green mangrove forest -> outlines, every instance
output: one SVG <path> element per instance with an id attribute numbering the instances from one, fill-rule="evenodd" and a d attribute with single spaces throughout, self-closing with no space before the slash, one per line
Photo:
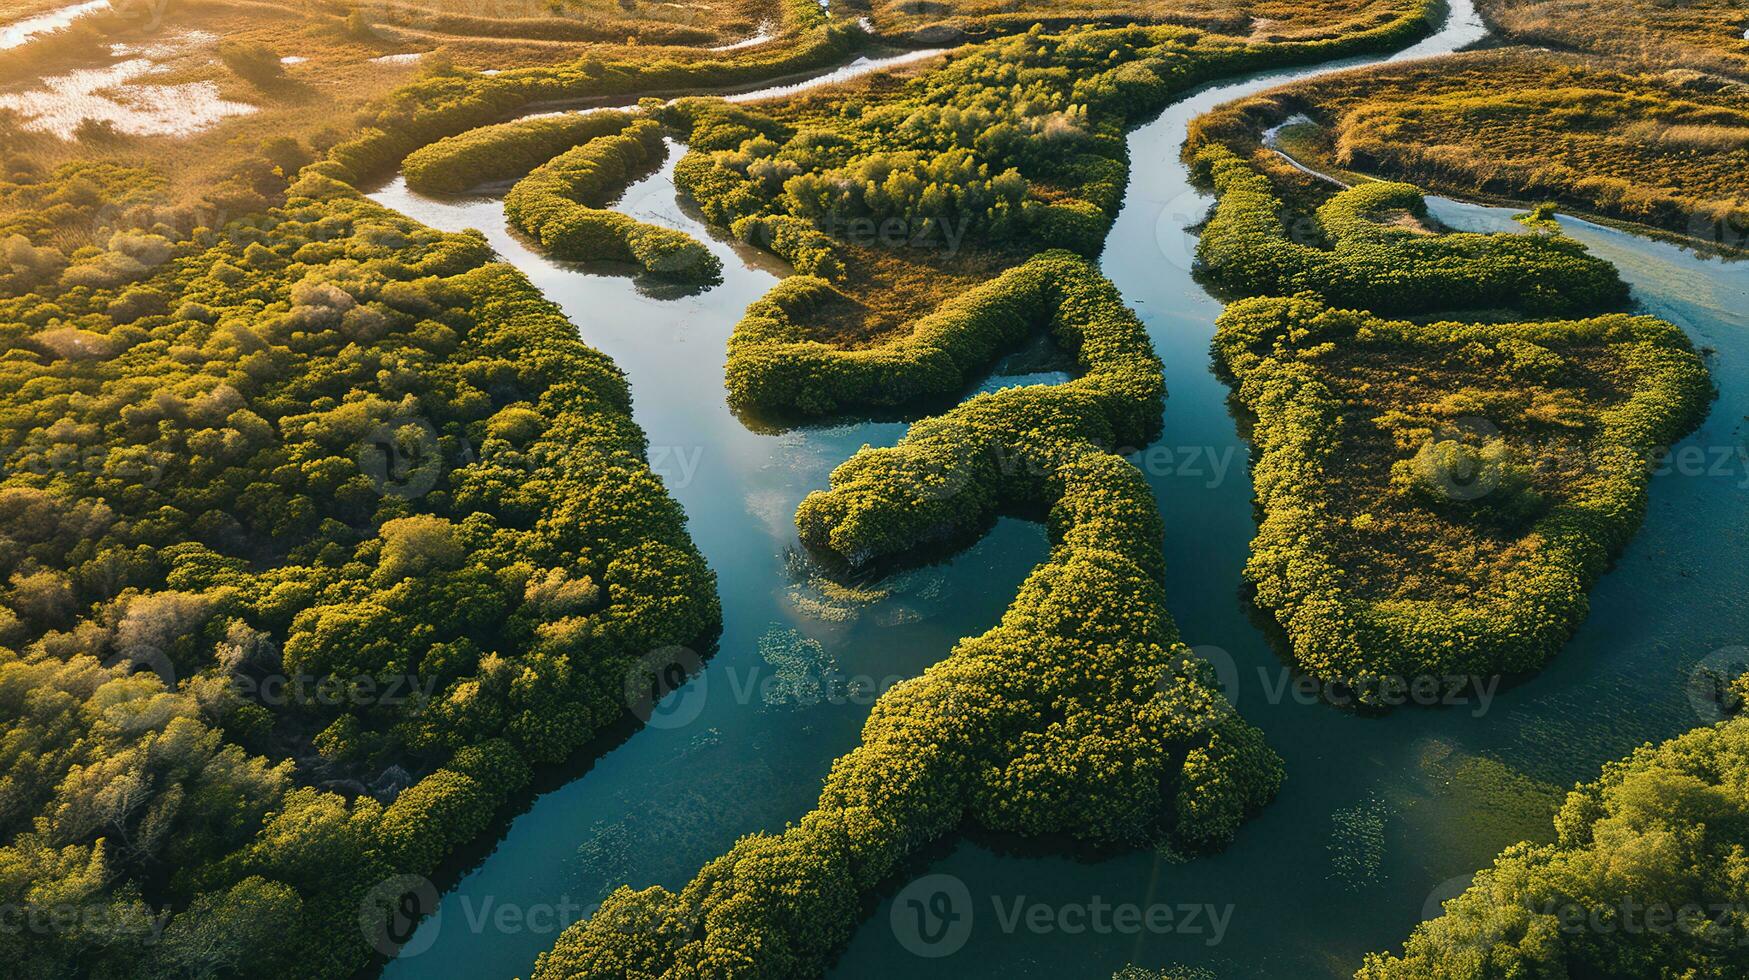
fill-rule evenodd
<path id="1" fill-rule="evenodd" d="M 1420 917 L 1348 915 L 1360 941 L 1130 964 L 1116 976 L 1205 979 L 1317 964 L 1360 980 L 1749 976 L 1749 655 L 1681 693 L 1660 662 L 1630 693 L 1586 687 L 1581 637 L 1614 573 L 1673 563 L 1670 530 L 1636 551 L 1671 450 L 1737 408 L 1727 289 L 1704 297 L 1722 323 L 1674 316 L 1628 250 L 1561 208 L 1639 224 L 1728 255 L 1748 202 L 1749 96 L 1718 16 L 1596 2 L 1646 43 L 1601 43 L 1549 5 L 1380 0 L 1248 4 L 719 1 L 692 5 L 568 1 L 483 12 L 422 0 L 380 8 L 209 0 L 143 25 L 0 15 L 0 957 L 24 978 L 297 978 L 484 975 L 507 961 L 531 980 L 789 980 L 821 977 L 1109 974 L 1132 954 L 1123 936 L 1078 934 L 1079 954 L 987 920 L 977 942 L 1039 945 L 1031 967 L 978 956 L 894 956 L 869 935 L 909 912 L 895 897 L 932 867 L 987 905 L 1016 862 L 1095 893 L 1123 861 L 1144 860 L 1149 902 L 1203 876 L 1293 891 L 1313 862 L 1263 851 L 1289 824 L 1333 820 L 1329 862 L 1350 892 L 1445 865 L 1403 851 L 1439 845 L 1396 819 L 1450 786 L 1313 809 L 1356 786 L 1393 738 L 1426 744 L 1521 725 L 1476 758 L 1527 800 L 1548 800 Z M 57 135 L 29 111 L 25 81 L 63 92 L 98 58 L 238 117 L 161 133 L 125 114 L 81 117 Z M 681 796 L 709 783 L 690 756 L 745 733 L 717 727 L 752 628 L 780 684 L 735 710 L 814 746 L 820 765 L 763 760 L 758 780 L 734 788 L 755 803 Z M 898 595 L 887 624 L 925 621 L 925 592 L 984 619 L 942 618 L 853 712 L 807 723 L 772 719 L 798 691 L 841 693 L 832 645 L 867 641 L 846 624 Z M 1150 450 L 1189 447 L 1173 398 L 1244 442 L 1229 485 L 1236 523 L 1181 514 Z M 598 784 L 683 815 L 713 810 L 659 862 L 615 843 Z M 599 861 L 606 887 L 548 930 L 519 924 L 543 899 L 480 884 Z M 1511 756 L 1514 744 L 1559 754 L 1608 726 L 1624 701 L 1691 700 L 1702 718 L 1621 723 L 1634 738 L 1592 762 Z M 720 409 L 769 458 L 712 462 L 701 488 L 667 461 L 686 451 L 734 456 L 730 440 L 674 406 Z M 753 526 L 794 581 L 742 581 L 748 566 L 708 521 Z M 1485 699 L 1464 728 L 1398 696 L 1423 682 Z M 377 85 L 332 114 L 298 68 Z M 1531 212 L 1503 229 L 1438 195 L 1472 192 Z M 814 588 L 846 612 L 828 628 L 777 594 Z M 1735 624 L 1735 581 L 1678 596 Z M 712 723 L 662 713 L 717 676 Z M 518 909 L 519 926 L 446 902 L 482 894 Z M 1149 176 L 1181 170 L 1190 183 L 1172 202 L 1145 194 Z M 1187 579 L 1219 579 L 1221 540 L 1244 553 L 1217 590 L 1193 593 Z M 1173 540 L 1202 541 L 1207 567 L 1172 568 Z M 150 47 L 227 36 L 216 59 Z M 1527 700 L 1554 688 L 1571 718 L 1534 717 Z M 282 55 L 278 37 L 321 42 L 323 53 Z M 1708 46 L 1674 69 L 1669 44 Z M 688 385 L 703 347 L 711 386 Z"/>

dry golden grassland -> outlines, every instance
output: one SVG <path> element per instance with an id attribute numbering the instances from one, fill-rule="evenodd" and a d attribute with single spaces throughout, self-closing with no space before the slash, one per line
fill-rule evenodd
<path id="1" fill-rule="evenodd" d="M 10 24 L 23 19 L 67 6 L 63 0 L 0 0 L 0 24 Z"/>
<path id="2" fill-rule="evenodd" d="M 446 65 L 485 71 L 598 57 L 602 62 L 719 59 L 752 39 L 770 38 L 745 50 L 766 55 L 820 21 L 820 12 L 807 0 L 712 0 L 683 4 L 634 0 L 365 0 L 116 0 L 115 11 L 94 14 L 0 54 L 0 99 L 24 97 L 73 72 L 105 70 L 136 56 L 115 46 L 148 47 L 153 71 L 100 94 L 125 103 L 134 95 L 168 85 L 206 85 L 234 113 L 172 135 L 132 132 L 126 124 L 44 134 L 27 106 L 0 109 L 0 169 L 9 174 L 44 172 L 69 162 L 94 160 L 148 169 L 169 179 L 162 196 L 168 204 L 195 204 L 235 175 L 239 161 L 256 155 L 264 141 L 281 140 L 281 161 L 296 164 L 297 156 L 283 152 L 286 138 L 312 157 L 357 129 L 359 112 L 427 70 Z M 1400 13 L 1401 0 L 1264 0 L 1236 10 L 1201 0 L 1164 5 L 1090 0 L 1068 8 L 1029 0 L 1007 3 L 972 0 L 955 4 L 873 4 L 844 0 L 832 13 L 841 21 L 867 15 L 908 29 L 951 14 L 990 33 L 1021 29 L 1037 21 L 1103 17 L 1201 22 L 1241 39 L 1320 38 L 1344 33 Z M 13 0 L 0 9 L 1 24 L 62 6 L 33 0 Z M 903 296 L 913 276 L 873 275 Z M 221 58 L 220 38 L 231 52 Z"/>
<path id="3" fill-rule="evenodd" d="M 0 109 L 0 175 L 43 172 L 71 162 L 96 160 L 149 169 L 170 179 L 160 196 L 166 205 L 192 205 L 228 179 L 266 141 L 289 137 L 310 158 L 353 131 L 358 111 L 439 64 L 486 70 L 598 57 L 604 60 L 723 57 L 710 51 L 767 31 L 775 37 L 758 51 L 784 42 L 786 4 L 778 0 L 722 0 L 684 5 L 610 0 L 496 0 L 485 4 L 446 0 L 349 4 L 319 0 L 176 0 L 162 5 L 144 0 L 121 0 L 115 11 L 94 14 L 8 50 L 0 50 L 0 98 L 26 96 L 71 73 L 108 70 L 145 52 L 155 65 L 150 73 L 98 94 L 125 103 L 136 94 L 171 85 L 210 84 L 222 101 L 252 108 L 188 132 L 165 135 L 88 127 L 74 134 L 42 132 L 29 109 Z M 0 23 L 10 23 L 60 6 L 16 0 L 0 9 Z"/>
<path id="4" fill-rule="evenodd" d="M 1749 26 L 1749 9 L 1738 0 L 1484 0 L 1478 5 L 1490 23 L 1515 40 L 1636 59 L 1659 68 L 1680 67 L 1749 78 L 1749 42 L 1744 36 Z"/>
<path id="5" fill-rule="evenodd" d="M 1453 194 L 1556 201 L 1569 209 L 1647 225 L 1715 242 L 1739 242 L 1749 215 L 1749 87 L 1682 69 L 1654 71 L 1579 55 L 1507 48 L 1353 72 L 1265 93 L 1200 119 L 1191 142 L 1216 140 L 1241 149 L 1254 145 L 1262 128 L 1303 112 L 1322 125 L 1313 133 L 1298 133 L 1291 151 L 1314 166 L 1390 176 Z"/>

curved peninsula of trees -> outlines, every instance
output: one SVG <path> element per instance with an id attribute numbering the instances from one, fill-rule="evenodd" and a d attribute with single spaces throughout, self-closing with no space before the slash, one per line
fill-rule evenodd
<path id="1" fill-rule="evenodd" d="M 654 119 L 636 119 L 616 133 L 594 137 L 550 159 L 516 184 L 505 199 L 505 212 L 512 226 L 538 241 L 542 249 L 558 258 L 576 261 L 603 260 L 633 262 L 652 273 L 684 281 L 707 282 L 720 278 L 721 261 L 700 243 L 685 233 L 639 221 L 604 207 L 637 177 L 660 164 L 667 152 L 661 124 Z"/>
<path id="2" fill-rule="evenodd" d="M 1246 572 L 1258 605 L 1278 621 L 1295 660 L 1310 674 L 1354 688 L 1362 704 L 1383 702 L 1389 688 L 1423 678 L 1491 677 L 1537 670 L 1571 637 L 1588 611 L 1587 592 L 1640 526 L 1650 474 L 1661 454 L 1702 422 L 1713 396 L 1709 374 L 1680 329 L 1666 322 L 1616 314 L 1581 320 L 1532 320 L 1626 308 L 1630 293 L 1615 269 L 1543 220 L 1524 233 L 1447 233 L 1431 221 L 1419 189 L 1372 180 L 1343 188 L 1296 170 L 1263 145 L 1265 128 L 1289 118 L 1292 102 L 1264 95 L 1220 108 L 1193 122 L 1186 152 L 1219 198 L 1198 249 L 1205 275 L 1237 297 L 1219 322 L 1213 351 L 1239 402 L 1254 418 L 1255 489 L 1262 519 Z M 1486 320 L 1410 324 L 1381 318 L 1391 312 L 1423 320 Z"/>
<path id="3" fill-rule="evenodd" d="M 565 152 L 599 138 L 622 133 L 636 121 L 633 113 L 625 110 L 602 110 L 538 116 L 478 128 L 422 146 L 403 161 L 402 172 L 410 189 L 429 195 L 458 195 L 483 185 L 518 180 Z"/>
<path id="4" fill-rule="evenodd" d="M 1743 86 L 1696 72 L 1670 71 L 1665 63 L 1636 65 L 1567 52 L 1507 47 L 1326 75 L 1222 106 L 1196 122 L 1193 147 L 1215 140 L 1236 150 L 1254 148 L 1270 128 L 1299 120 L 1290 149 L 1303 162 L 1321 169 L 1384 175 L 1462 196 L 1502 197 L 1519 202 L 1551 201 L 1586 214 L 1635 222 L 1728 250 L 1742 250 L 1749 239 L 1749 203 L 1744 200 L 1742 175 L 1749 166 L 1749 99 Z"/>
<path id="5" fill-rule="evenodd" d="M 692 282 L 715 279 L 719 261 L 696 239 L 612 212 L 610 202 L 683 140 L 676 180 L 713 226 L 789 260 L 796 274 L 751 307 L 730 341 L 726 381 L 735 408 L 785 424 L 880 413 L 917 419 L 897 445 L 859 450 L 796 510 L 798 537 L 829 565 L 865 574 L 967 546 L 1004 515 L 1042 522 L 1051 544 L 998 623 L 878 698 L 854 749 L 834 763 L 813 809 L 779 832 L 748 835 L 678 888 L 620 889 L 535 963 L 536 978 L 806 978 L 824 973 L 892 878 L 964 830 L 1192 855 L 1222 848 L 1283 783 L 1282 761 L 1222 695 L 1214 669 L 1181 641 L 1169 610 L 1154 489 L 1121 455 L 1158 437 L 1166 392 L 1146 329 L 1095 265 L 1129 181 L 1129 129 L 1210 79 L 1398 46 L 1423 33 L 1442 6 L 1430 0 L 1175 5 L 875 2 L 859 23 L 812 0 L 709 7 L 717 28 L 776 20 L 765 41 L 478 73 L 441 56 L 347 132 L 302 145 L 270 141 L 246 165 L 250 198 L 276 202 L 222 228 L 175 229 L 142 211 L 154 177 L 102 163 L 1 184 L 0 250 L 0 908 L 73 926 L 0 935 L 7 965 L 28 976 L 349 977 L 393 952 L 408 890 L 480 841 L 543 767 L 632 721 L 626 702 L 660 687 L 720 630 L 714 578 L 650 466 L 623 377 L 476 234 L 439 234 L 367 202 L 355 188 L 401 168 L 412 189 L 448 196 L 507 181 L 510 223 L 558 259 L 623 261 Z M 1284 189 L 1254 141 L 1204 128 L 1195 146 L 1220 199 L 1200 253 L 1210 277 L 1239 300 L 1222 316 L 1214 353 L 1254 420 L 1261 527 L 1247 575 L 1308 672 L 1368 694 L 1412 676 L 1526 672 L 1549 658 L 1585 615 L 1587 590 L 1639 525 L 1651 458 L 1698 422 L 1712 393 L 1702 362 L 1673 325 L 1618 313 L 1630 299 L 1617 272 L 1559 234 L 1442 235 L 1411 185 Z M 1742 722 L 1645 750 L 1568 799 L 1553 846 L 1516 846 L 1396 956 L 1371 956 L 1360 976 L 1636 975 L 1707 978 L 1743 973 Z M 1623 118 L 1639 101 L 1566 92 L 1533 104 L 1462 97 L 1356 118 L 1349 143 L 1359 161 L 1392 133 L 1435 134 L 1511 113 Z M 904 30 L 917 46 L 967 38 L 988 38 L 899 77 L 747 108 L 707 97 L 825 69 Z M 1072 380 L 958 399 L 1004 354 L 1043 338 L 1072 362 Z M 1715 911 L 1676 930 L 1564 935 L 1564 911 L 1603 917 L 1634 902 Z M 1688 147 L 1741 117 L 1720 98 L 1682 103 L 1644 136 Z M 578 24 L 537 17 L 517 28 L 557 42 L 641 22 L 629 9 Z M 257 43 L 226 59 L 267 79 L 281 62 Z M 720 30 L 652 24 L 647 39 L 721 41 Z M 508 119 L 644 97 L 639 109 Z M 496 21 L 445 12 L 432 37 Z M 1707 0 L 1707 37 L 1725 16 Z"/>
<path id="6" fill-rule="evenodd" d="M 1063 834 L 1108 847 L 1166 842 L 1191 852 L 1222 846 L 1282 780 L 1279 760 L 1217 690 L 1211 669 L 1178 641 L 1161 587 L 1160 520 L 1145 480 L 1113 450 L 1147 443 L 1160 429 L 1162 375 L 1142 326 L 1084 255 L 1098 252 L 1128 176 L 1122 131 L 1196 81 L 1263 63 L 1386 44 L 1425 28 L 1423 8 L 1370 32 L 1325 42 L 1250 45 L 1173 28 L 1039 30 L 982 46 L 878 99 L 821 100 L 778 113 L 690 100 L 668 110 L 692 144 L 676 175 L 714 225 L 746 231 L 777 220 L 815 256 L 866 251 L 842 232 L 860 221 L 891 222 L 924 239 L 963 228 L 993 281 L 929 314 L 910 335 L 856 349 L 810 339 L 823 308 L 860 303 L 857 274 L 790 279 L 753 307 L 731 342 L 730 397 L 742 406 L 807 417 L 878 410 L 921 411 L 975 379 L 995 355 L 1045 331 L 1078 362 L 1082 377 L 1066 385 L 1012 388 L 916 423 L 898 447 L 860 452 L 796 513 L 802 539 L 849 565 L 896 562 L 976 538 L 999 512 L 1045 520 L 1053 550 L 1022 587 L 1000 624 L 877 701 L 857 749 L 834 764 L 815 810 L 781 833 L 748 836 L 679 891 L 621 889 L 536 963 L 540 980 L 628 976 L 784 978 L 820 975 L 864 913 L 866 898 L 919 850 L 967 825 L 1030 835 Z"/>
<path id="7" fill-rule="evenodd" d="M 1268 177 L 1224 146 L 1212 145 L 1197 153 L 1196 166 L 1211 182 L 1220 201 L 1199 240 L 1198 257 L 1208 276 L 1226 295 L 1290 295 L 1310 289 L 1336 304 L 1390 314 L 1513 307 L 1538 316 L 1604 311 L 1625 305 L 1629 291 L 1611 264 L 1587 254 L 1580 244 L 1559 234 L 1434 234 L 1421 191 L 1407 184 L 1370 182 L 1337 193 L 1315 210 L 1311 222 L 1290 229 L 1282 217 L 1287 207 L 1273 191 Z"/>

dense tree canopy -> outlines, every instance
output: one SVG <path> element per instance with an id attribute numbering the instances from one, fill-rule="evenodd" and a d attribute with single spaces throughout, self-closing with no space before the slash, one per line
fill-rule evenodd
<path id="1" fill-rule="evenodd" d="M 395 874 L 429 874 L 455 846 L 476 836 L 537 764 L 556 762 L 625 714 L 625 676 L 653 650 L 709 640 L 718 619 L 711 576 L 685 533 L 683 515 L 647 467 L 622 376 L 476 236 L 438 234 L 362 200 L 350 188 L 315 174 L 298 183 L 284 207 L 225 229 L 134 228 L 64 254 L 20 234 L 7 253 L 26 258 L 0 304 L 0 449 L 6 454 L 0 497 L 0 904 L 46 926 L 0 934 L 10 968 L 31 976 L 347 976 L 373 954 L 358 924 L 360 896 Z M 50 200 L 85 178 L 69 171 L 28 192 Z"/>
<path id="2" fill-rule="evenodd" d="M 851 567 L 898 562 L 976 538 L 998 512 L 1046 519 L 1054 549 L 1023 585 L 1000 624 L 877 701 L 858 748 L 835 763 L 815 810 L 782 833 L 748 836 L 679 891 L 620 889 L 592 918 L 569 929 L 536 966 L 537 978 L 816 976 L 848 939 L 867 895 L 919 848 L 968 824 L 1023 834 L 1069 834 L 1105 847 L 1167 842 L 1191 852 L 1220 846 L 1278 789 L 1281 762 L 1216 689 L 1211 669 L 1178 640 L 1161 589 L 1160 519 L 1145 479 L 1115 453 L 1157 436 L 1165 392 L 1147 334 L 1110 283 L 1080 256 L 1098 253 L 1128 177 L 1122 131 L 1195 81 L 1264 63 L 1389 42 L 1420 29 L 1424 11 L 1338 42 L 1249 46 L 1174 28 L 1040 31 L 980 46 L 882 100 L 845 100 L 782 115 L 691 99 L 663 111 L 692 147 L 676 174 L 711 222 L 780 252 L 810 275 L 786 281 L 751 309 L 730 343 L 730 398 L 745 409 L 806 417 L 881 410 L 918 412 L 963 389 L 999 354 L 1044 331 L 1076 361 L 1082 377 L 1062 386 L 1030 386 L 983 396 L 914 426 L 896 448 L 862 450 L 797 510 L 804 542 Z M 858 221 L 901 224 L 912 241 L 960 229 L 978 249 L 1014 248 L 1022 257 L 1012 270 L 928 316 L 903 338 L 856 350 L 810 339 L 809 318 L 845 299 L 833 242 Z M 1070 250 L 1024 256 L 1049 244 Z"/>
<path id="3" fill-rule="evenodd" d="M 634 262 L 653 273 L 685 281 L 702 282 L 720 278 L 721 262 L 690 235 L 636 220 L 605 207 L 635 179 L 662 162 L 667 153 L 661 124 L 651 118 L 629 121 L 621 131 L 593 137 L 547 161 L 517 183 L 506 198 L 505 211 L 512 225 L 530 236 L 556 257 L 576 261 L 601 260 Z"/>

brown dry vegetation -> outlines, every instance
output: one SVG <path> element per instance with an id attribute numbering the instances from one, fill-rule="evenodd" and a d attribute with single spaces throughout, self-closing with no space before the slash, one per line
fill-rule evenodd
<path id="1" fill-rule="evenodd" d="M 62 0 L 0 0 L 0 24 L 7 24 L 49 11 L 61 8 L 68 5 Z"/>
<path id="2" fill-rule="evenodd" d="M 252 114 L 228 118 L 193 136 L 101 136 L 71 141 L 31 131 L 23 121 L 0 113 L 0 175 L 48 171 L 71 162 L 97 160 L 150 170 L 170 178 L 158 201 L 174 208 L 203 204 L 268 140 L 289 136 L 311 158 L 355 129 L 358 112 L 438 63 L 491 70 L 596 56 L 605 60 L 714 58 L 708 47 L 748 37 L 766 23 L 781 32 L 785 5 L 779 0 L 720 0 L 682 5 L 611 0 L 498 0 L 485 4 L 452 0 L 347 4 L 320 0 L 180 0 L 155 12 L 141 0 L 125 0 L 113 14 L 94 14 L 0 54 L 0 93 L 38 89 L 43 78 L 117 63 L 114 43 L 168 42 L 195 30 L 236 44 L 261 44 L 275 56 L 297 59 L 276 79 L 249 81 L 222 62 L 211 39 L 159 60 L 159 70 L 140 81 L 141 85 L 212 81 L 224 99 L 257 106 Z M 27 0 L 5 6 L 0 23 L 8 23 L 42 11 Z M 435 51 L 437 56 L 380 59 Z"/>
<path id="3" fill-rule="evenodd" d="M 1749 217 L 1749 87 L 1684 70 L 1647 71 L 1580 55 L 1507 48 L 1351 72 L 1277 90 L 1223 108 L 1197 122 L 1191 147 L 1212 140 L 1250 149 L 1265 126 L 1302 112 L 1323 125 L 1314 138 L 1296 133 L 1295 156 L 1314 155 L 1309 163 L 1403 179 L 1448 193 L 1553 201 L 1580 211 L 1641 223 L 1718 243 L 1738 242 Z"/>
<path id="4" fill-rule="evenodd" d="M 1658 68 L 1679 67 L 1749 78 L 1749 41 L 1743 36 L 1749 27 L 1749 10 L 1738 0 L 1483 0 L 1478 5 L 1488 21 L 1504 34 L 1517 40 L 1635 59 Z"/>
<path id="5" fill-rule="evenodd" d="M 156 29 L 143 33 L 98 18 L 0 55 L 0 91 L 26 91 L 39 87 L 39 78 L 77 69 L 101 67 L 117 62 L 108 45 L 141 39 L 168 39 L 195 29 L 235 41 L 262 43 L 280 56 L 308 58 L 307 63 L 284 65 L 283 80 L 264 86 L 243 79 L 221 62 L 212 44 L 195 45 L 161 62 L 161 72 L 141 81 L 148 84 L 212 81 L 224 99 L 257 105 L 254 114 L 231 118 L 190 137 L 132 136 L 71 142 L 31 131 L 14 119 L 0 151 L 7 173 L 49 170 L 69 161 L 99 159 L 152 169 L 172 179 L 166 202 L 191 202 L 231 173 L 237 163 L 268 139 L 287 135 L 316 150 L 339 139 L 357 109 L 412 77 L 416 64 L 384 64 L 370 60 L 387 53 L 383 44 L 347 37 L 340 24 L 312 20 L 290 10 L 215 5 L 174 7 Z"/>
<path id="6" fill-rule="evenodd" d="M 1634 388 L 1633 374 L 1619 351 L 1601 343 L 1562 348 L 1560 379 L 1537 382 L 1503 371 L 1497 351 L 1478 345 L 1452 345 L 1444 350 L 1430 349 L 1407 368 L 1398 349 L 1335 344 L 1319 365 L 1319 377 L 1345 407 L 1339 428 L 1346 441 L 1325 485 L 1331 513 L 1344 515 L 1347 523 L 1330 536 L 1341 551 L 1332 560 L 1347 572 L 1352 593 L 1367 600 L 1413 600 L 1461 603 L 1489 589 L 1542 544 L 1539 535 L 1525 533 L 1525 517 L 1452 500 L 1429 502 L 1408 489 L 1401 461 L 1410 460 L 1430 439 L 1469 435 L 1465 424 L 1482 417 L 1517 457 L 1528 483 L 1516 491 L 1522 498 L 1540 498 L 1539 512 L 1588 493 L 1588 446 L 1601 411 L 1620 403 Z"/>
<path id="7" fill-rule="evenodd" d="M 867 241 L 838 243 L 846 272 L 843 279 L 850 296 L 814 311 L 807 324 L 811 338 L 850 348 L 872 347 L 909 333 L 917 320 L 935 310 L 945 300 L 992 279 L 1030 257 L 1029 251 L 994 249 L 981 242 L 976 248 L 944 249 L 937 243 L 914 245 L 903 242 L 903 236 L 882 240 L 876 230 Z M 891 71 L 865 76 L 842 85 L 805 93 L 780 102 L 758 103 L 756 107 L 773 118 L 800 128 L 813 124 L 830 127 L 846 105 L 902 98 L 905 82 L 938 67 L 934 61 L 917 63 Z"/>
<path id="8" fill-rule="evenodd" d="M 1224 31 L 1220 42 L 1278 43 L 1339 37 L 1402 19 L 1406 8 L 1402 0 L 1261 0 L 1239 6 L 1203 0 L 1169 4 L 1093 0 L 1064 4 L 1027 0 L 960 0 L 950 3 L 914 2 L 875 4 L 833 0 L 840 17 L 868 15 L 884 37 L 928 23 L 963 23 L 991 35 L 1033 24 L 1098 21 L 1199 24 Z M 841 243 L 849 301 L 816 310 L 808 323 L 813 337 L 851 348 L 882 344 L 909 333 L 915 323 L 949 299 L 1026 261 L 1031 253 L 1026 248 L 1003 248 L 984 241 L 964 249 Z M 905 97 L 905 82 L 935 69 L 934 63 L 921 63 L 757 107 L 761 112 L 799 129 L 835 129 L 848 105 L 852 111 Z M 1030 193 L 1045 200 L 1077 196 L 1076 187 L 1056 187 L 1034 177 Z M 921 37 L 952 37 L 925 32 Z"/>
<path id="9" fill-rule="evenodd" d="M 32 133 L 0 114 L 0 169 L 8 173 L 45 172 L 68 162 L 96 160 L 148 169 L 170 178 L 162 202 L 176 207 L 200 203 L 267 140 L 288 137 L 313 156 L 356 130 L 359 112 L 437 63 L 484 71 L 597 57 L 604 62 L 722 58 L 712 50 L 770 30 L 779 38 L 749 50 L 766 55 L 796 34 L 817 11 L 807 0 L 709 0 L 684 5 L 641 0 L 391 0 L 179 0 L 164 6 L 149 0 L 117 0 L 117 12 L 85 16 L 72 26 L 0 54 L 0 93 L 35 90 L 43 78 L 116 63 L 113 43 L 163 40 L 193 30 L 295 59 L 277 80 L 249 81 L 221 62 L 210 42 L 169 58 L 143 85 L 200 81 L 216 83 L 222 98 L 258 107 L 252 114 L 224 119 L 195 135 L 180 137 L 93 135 L 75 142 Z M 1401 12 L 1399 0 L 1261 0 L 1237 11 L 1203 0 L 1153 5 L 1090 0 L 1076 7 L 969 0 L 951 8 L 969 18 L 990 17 L 997 31 L 1007 14 L 1016 30 L 1037 21 L 1102 16 L 1205 22 L 1247 38 L 1262 22 L 1274 37 L 1331 37 Z M 928 20 L 920 7 L 882 6 L 843 0 L 834 12 L 840 20 L 866 14 Z M 8 22 L 61 5 L 11 0 L 0 22 Z M 887 269 L 874 277 L 900 287 L 926 276 Z M 871 259 L 876 266 L 892 266 L 888 257 Z M 409 56 L 437 52 L 424 62 Z"/>

